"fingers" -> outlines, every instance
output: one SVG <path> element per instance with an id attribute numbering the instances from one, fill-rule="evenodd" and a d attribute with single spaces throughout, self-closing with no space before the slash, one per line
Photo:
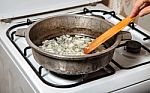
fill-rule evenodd
<path id="1" fill-rule="evenodd" d="M 149 3 L 149 0 L 137 0 L 131 12 L 130 17 L 134 17 L 139 14 L 139 13 L 141 9 L 144 5 L 145 3 Z"/>
<path id="2" fill-rule="evenodd" d="M 135 17 L 137 14 L 138 16 L 138 14 L 140 10 L 136 8 L 133 8 L 130 15 L 131 18 Z"/>
<path id="3" fill-rule="evenodd" d="M 150 13 L 150 6 L 148 6 L 144 8 L 139 12 L 139 16 L 141 16 L 141 17 L 145 15 Z"/>

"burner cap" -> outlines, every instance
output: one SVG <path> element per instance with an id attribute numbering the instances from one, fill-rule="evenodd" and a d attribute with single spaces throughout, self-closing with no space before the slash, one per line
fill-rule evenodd
<path id="1" fill-rule="evenodd" d="M 142 46 L 140 42 L 132 40 L 128 41 L 127 41 L 125 45 L 126 47 L 126 51 L 132 53 L 138 53 L 142 50 L 141 49 Z"/>

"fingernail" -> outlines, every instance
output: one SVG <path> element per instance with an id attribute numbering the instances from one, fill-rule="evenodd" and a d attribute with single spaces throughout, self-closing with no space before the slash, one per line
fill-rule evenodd
<path id="1" fill-rule="evenodd" d="M 145 16 L 141 13 L 139 13 L 139 16 L 141 17 Z"/>

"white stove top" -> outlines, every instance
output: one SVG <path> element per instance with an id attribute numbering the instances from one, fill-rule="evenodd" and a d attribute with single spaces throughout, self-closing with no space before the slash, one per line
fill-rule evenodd
<path id="1" fill-rule="evenodd" d="M 39 77 L 38 77 L 30 66 L 18 51 L 11 42 L 6 35 L 6 31 L 12 26 L 19 23 L 24 22 L 25 22 L 27 18 L 23 18 L 25 19 L 20 19 L 12 21 L 12 23 L 1 23 L 0 26 L 0 49 L 2 49 L 1 58 L 4 56 L 2 54 L 8 53 L 7 54 L 15 65 L 19 70 L 22 74 L 23 76 L 30 85 L 34 91 L 34 92 L 41 93 L 47 93 L 51 92 L 56 93 L 63 93 L 61 92 L 69 93 L 73 92 L 80 93 L 90 93 L 94 92 L 95 93 L 112 92 L 116 92 L 127 87 L 127 86 L 131 86 L 140 82 L 144 81 L 148 81 L 150 78 L 150 64 L 146 64 L 141 66 L 130 69 L 127 68 L 130 67 L 141 64 L 141 63 L 150 61 L 150 54 L 146 51 L 143 48 L 140 53 L 141 54 L 134 54 L 136 55 L 131 54 L 127 54 L 128 56 L 132 56 L 132 58 L 131 59 L 126 57 L 127 56 L 122 55 L 123 53 L 126 54 L 121 48 L 116 49 L 113 59 L 120 65 L 128 69 L 121 69 L 111 62 L 110 66 L 113 66 L 116 71 L 115 74 L 92 81 L 75 87 L 67 88 L 58 88 L 50 86 L 42 82 Z M 150 41 L 148 40 L 143 41 L 144 36 L 136 31 L 128 27 L 127 27 L 123 30 L 128 31 L 132 34 L 133 40 L 137 40 L 149 49 L 150 49 Z M 48 76 L 43 78 L 50 79 L 56 83 L 64 84 L 69 84 L 76 83 L 76 81 L 64 80 L 59 79 L 49 75 L 47 75 Z M 15 37 L 14 41 L 20 46 L 22 51 L 24 51 L 24 48 L 28 46 L 27 41 L 26 43 L 25 38 Z M 28 50 L 28 54 L 27 57 L 37 66 L 35 67 L 39 67 L 39 64 L 36 63 L 31 53 L 31 50 Z M 52 15 L 59 14 L 60 12 L 58 13 L 51 14 L 47 14 L 40 16 L 33 17 L 29 18 L 32 20 L 39 19 Z M 119 21 L 109 15 L 105 15 L 104 17 L 109 21 L 114 23 L 115 24 Z M 92 8 L 95 9 L 99 9 L 111 11 L 108 8 L 101 4 L 97 5 L 99 6 Z M 79 9 L 68 10 L 60 13 L 70 12 L 74 12 L 74 10 L 79 11 L 80 11 L 84 8 L 77 8 Z M 150 36 L 149 32 L 136 25 L 135 27 L 139 29 Z M 46 75 L 47 73 L 48 72 L 44 70 L 42 74 L 42 75 Z M 103 15 L 103 13 L 97 13 L 99 12 L 95 13 L 92 13 L 98 15 Z M 1 61 L 10 61 L 6 59 L 4 60 Z M 23 26 L 23 28 L 29 27 L 27 26 Z M 123 18 L 124 17 L 117 15 L 121 18 Z M 18 29 L 12 29 L 15 31 Z M 92 9 L 91 5 L 89 8 Z"/>

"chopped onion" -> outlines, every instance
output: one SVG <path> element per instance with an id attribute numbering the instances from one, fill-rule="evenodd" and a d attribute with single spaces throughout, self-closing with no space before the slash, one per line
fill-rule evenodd
<path id="1" fill-rule="evenodd" d="M 46 40 L 42 42 L 42 46 L 38 46 L 42 49 L 51 53 L 54 53 L 60 55 L 85 55 L 83 49 L 83 48 L 87 46 L 87 44 L 91 43 L 94 39 L 90 37 L 82 35 L 63 35 L 59 37 L 58 37 L 48 40 Z M 95 52 L 97 52 L 102 50 L 105 49 L 103 45 L 102 45 L 97 49 L 99 50 Z"/>

